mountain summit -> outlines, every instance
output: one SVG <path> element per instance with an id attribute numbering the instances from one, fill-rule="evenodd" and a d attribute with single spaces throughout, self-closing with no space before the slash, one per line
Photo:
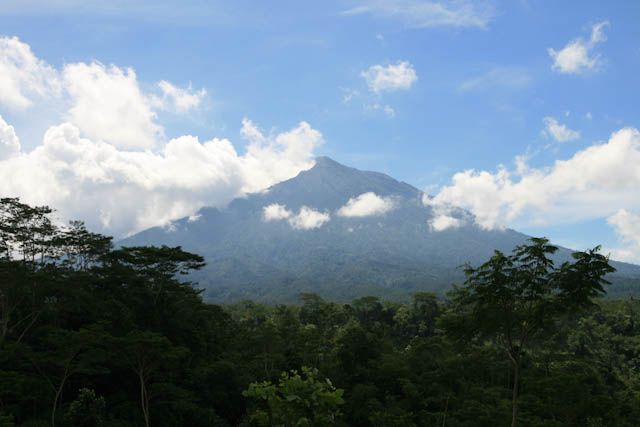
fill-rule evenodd
<path id="1" fill-rule="evenodd" d="M 517 245 L 525 242 L 528 236 L 512 230 L 486 230 L 474 225 L 472 214 L 460 209 L 452 215 L 459 221 L 458 227 L 437 232 L 429 223 L 435 218 L 432 208 L 422 203 L 424 192 L 379 172 L 362 171 L 343 165 L 327 157 L 318 157 L 313 167 L 262 192 L 235 199 L 225 209 L 203 208 L 196 215 L 175 221 L 164 227 L 151 228 L 120 242 L 123 246 L 155 244 L 179 245 L 206 258 L 207 267 L 194 277 L 205 290 L 204 296 L 215 301 L 232 301 L 249 298 L 272 302 L 293 302 L 301 292 L 314 292 L 331 299 L 347 300 L 364 295 L 375 295 L 401 299 L 416 291 L 442 292 L 464 279 L 458 266 L 467 263 L 476 264 L 486 261 L 496 249 L 508 253 Z M 570 251 L 561 249 L 559 259 L 567 259 Z"/>

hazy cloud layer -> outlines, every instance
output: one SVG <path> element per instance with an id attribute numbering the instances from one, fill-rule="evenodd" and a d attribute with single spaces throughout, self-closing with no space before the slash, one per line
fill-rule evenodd
<path id="1" fill-rule="evenodd" d="M 609 21 L 605 21 L 598 24 L 593 25 L 590 39 L 585 41 L 581 38 L 571 41 L 562 49 L 557 51 L 552 48 L 548 48 L 549 55 L 553 58 L 554 62 L 552 66 L 553 70 L 563 73 L 572 73 L 576 74 L 589 70 L 597 69 L 602 61 L 600 54 L 592 54 L 595 45 L 607 39 L 603 31 L 604 27 L 609 25 Z"/>
<path id="2" fill-rule="evenodd" d="M 358 6 L 354 7 L 343 12 L 343 15 L 369 14 L 377 18 L 399 20 L 409 27 L 419 28 L 441 26 L 485 28 L 495 13 L 492 4 L 486 1 L 454 0 L 428 1 L 419 0 L 370 0 L 359 2 Z"/>
<path id="3" fill-rule="evenodd" d="M 546 117 L 542 120 L 545 126 L 543 133 L 548 136 L 559 142 L 566 142 L 578 139 L 580 138 L 580 133 L 581 132 L 569 129 L 566 125 L 557 123 L 559 122 L 554 117 Z"/>
<path id="4" fill-rule="evenodd" d="M 363 217 L 377 215 L 381 215 L 395 208 L 395 204 L 392 198 L 388 197 L 381 197 L 372 192 L 366 192 L 354 198 L 350 198 L 347 203 L 336 212 L 338 216 L 351 217 Z"/>
<path id="5" fill-rule="evenodd" d="M 517 171 L 512 173 L 502 166 L 495 172 L 469 170 L 455 174 L 450 185 L 442 188 L 429 204 L 444 206 L 462 206 L 471 210 L 480 226 L 487 228 L 494 228 L 506 225 L 518 218 L 522 218 L 533 224 L 557 224 L 590 219 L 611 217 L 622 209 L 633 212 L 640 210 L 640 200 L 638 193 L 640 182 L 640 132 L 633 128 L 624 128 L 612 134 L 608 142 L 592 146 L 577 152 L 567 160 L 558 160 L 551 166 L 541 169 L 531 168 L 519 157 Z M 620 230 L 633 228 L 623 226 Z"/>
<path id="6" fill-rule="evenodd" d="M 377 94 L 385 91 L 406 90 L 410 88 L 413 83 L 417 81 L 418 77 L 412 65 L 407 61 L 400 61 L 393 65 L 391 64 L 387 66 L 377 65 L 371 66 L 368 70 L 361 72 L 361 76 L 365 79 L 370 90 Z"/>
<path id="7" fill-rule="evenodd" d="M 486 73 L 474 78 L 466 80 L 459 85 L 458 90 L 462 92 L 485 90 L 497 87 L 504 87 L 510 89 L 516 89 L 528 86 L 531 82 L 531 76 L 529 72 L 523 68 L 513 67 L 503 67 L 499 66 L 491 69 Z"/>

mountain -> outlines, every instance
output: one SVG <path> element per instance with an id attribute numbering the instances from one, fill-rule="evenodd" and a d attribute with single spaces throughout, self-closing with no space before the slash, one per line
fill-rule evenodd
<path id="1" fill-rule="evenodd" d="M 313 167 L 264 191 L 233 200 L 225 209 L 203 208 L 196 215 L 175 221 L 164 227 L 153 227 L 119 242 L 121 246 L 156 245 L 182 246 L 186 250 L 204 255 L 208 266 L 193 277 L 205 289 L 204 297 L 213 301 L 226 302 L 249 298 L 270 302 L 294 302 L 301 292 L 314 292 L 333 300 L 347 300 L 366 295 L 376 295 L 393 299 L 407 299 L 411 293 L 422 290 L 443 293 L 453 284 L 465 280 L 458 266 L 467 263 L 477 265 L 487 260 L 496 249 L 508 253 L 516 246 L 525 242 L 529 236 L 510 229 L 486 230 L 474 225 L 472 214 L 461 208 L 450 215 L 462 224 L 458 227 L 435 232 L 428 222 L 434 218 L 433 209 L 422 202 L 424 192 L 379 172 L 362 171 L 342 165 L 327 157 L 318 157 Z M 640 266 L 614 263 L 623 273 L 615 278 L 625 287 L 640 287 Z M 368 216 L 344 216 L 338 211 L 349 202 L 366 193 L 372 193 L 359 206 L 359 213 L 375 212 Z M 555 257 L 558 262 L 570 259 L 570 250 L 561 248 Z M 267 220 L 265 208 L 271 206 L 271 220 Z"/>

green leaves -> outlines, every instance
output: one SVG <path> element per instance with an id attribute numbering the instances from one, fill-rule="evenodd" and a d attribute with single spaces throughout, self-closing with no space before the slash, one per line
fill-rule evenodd
<path id="1" fill-rule="evenodd" d="M 263 426 L 316 426 L 320 427 L 334 425 L 341 413 L 337 408 L 344 403 L 343 396 L 343 390 L 335 388 L 328 378 L 321 380 L 317 369 L 302 366 L 302 376 L 295 370 L 283 372 L 277 386 L 268 381 L 250 384 L 249 388 L 242 393 L 246 397 L 257 399 L 263 403 L 260 407 L 255 409 L 251 416 L 252 420 Z"/>

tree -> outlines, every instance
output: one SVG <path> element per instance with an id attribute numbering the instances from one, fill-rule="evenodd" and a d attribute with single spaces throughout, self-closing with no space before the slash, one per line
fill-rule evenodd
<path id="1" fill-rule="evenodd" d="M 526 350 L 534 344 L 535 340 L 553 329 L 555 321 L 567 313 L 579 310 L 593 304 L 591 299 L 604 293 L 603 285 L 609 283 L 604 278 L 605 274 L 616 270 L 609 265 L 607 258 L 598 253 L 599 247 L 583 252 L 573 253 L 574 263 L 565 262 L 557 269 L 549 256 L 558 250 L 544 238 L 530 238 L 530 243 L 516 247 L 512 255 L 507 256 L 499 251 L 488 261 L 476 269 L 466 265 L 465 272 L 467 279 L 464 287 L 455 287 L 449 294 L 452 299 L 453 308 L 442 320 L 442 325 L 453 335 L 483 341 L 489 340 L 501 348 L 509 359 L 513 373 L 512 396 L 512 427 L 516 426 L 518 413 L 518 402 L 522 363 Z"/>
<path id="2" fill-rule="evenodd" d="M 105 425 L 106 411 L 106 403 L 104 397 L 97 397 L 94 390 L 83 388 L 79 390 L 77 399 L 70 404 L 69 409 L 65 416 L 65 424 L 70 426 L 81 427 L 102 427 Z"/>
<path id="3" fill-rule="evenodd" d="M 345 402 L 342 398 L 343 390 L 335 388 L 329 379 L 321 380 L 317 369 L 302 367 L 302 376 L 294 369 L 291 373 L 283 372 L 277 386 L 268 381 L 260 383 L 253 383 L 242 393 L 246 397 L 258 399 L 266 404 L 266 409 L 256 409 L 250 418 L 262 426 L 283 426 L 287 427 L 300 426 L 327 426 L 334 425 L 340 414 L 338 407 Z"/>

